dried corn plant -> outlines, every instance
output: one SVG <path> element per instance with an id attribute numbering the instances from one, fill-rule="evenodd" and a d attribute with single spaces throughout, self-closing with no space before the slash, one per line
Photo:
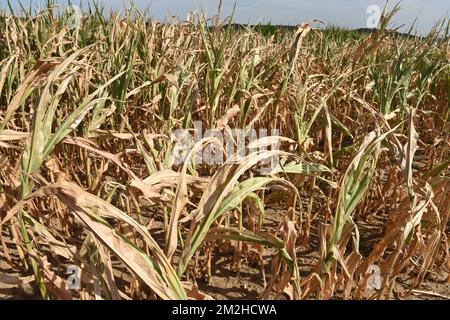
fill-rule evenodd
<path id="1" fill-rule="evenodd" d="M 268 299 L 371 299 L 404 298 L 419 292 L 423 281 L 449 282 L 449 194 L 450 46 L 448 21 L 443 21 L 425 38 L 393 33 L 385 29 L 388 21 L 396 11 L 386 15 L 381 28 L 372 34 L 334 29 L 315 30 L 306 22 L 291 31 L 260 26 L 240 28 L 216 15 L 213 28 L 202 14 L 192 15 L 185 21 L 159 24 L 132 7 L 123 18 L 92 5 L 82 18 L 78 29 L 68 28 L 68 18 L 50 0 L 48 8 L 33 16 L 31 11 L 21 15 L 0 14 L 0 278 L 2 285 L 21 288 L 26 294 L 47 299 L 218 299 L 217 271 L 224 272 L 257 289 L 256 297 L 243 288 L 241 297 Z M 214 146 L 214 137 L 200 138 L 180 165 L 173 156 L 176 143 L 172 133 L 179 128 L 194 133 L 196 123 L 224 134 L 232 128 L 277 130 L 278 134 L 252 142 L 254 146 L 265 146 L 273 140 L 281 141 L 280 150 L 253 148 L 236 163 L 237 154 L 222 163 L 198 163 L 196 154 Z M 267 175 L 260 175 L 260 163 L 276 155 L 280 162 Z M 76 289 L 71 287 L 69 270 L 79 270 Z M 378 287 L 371 286 L 374 268 L 380 270 Z M 252 269 L 256 277 L 244 277 Z M 446 298 L 445 292 L 433 295 Z"/>

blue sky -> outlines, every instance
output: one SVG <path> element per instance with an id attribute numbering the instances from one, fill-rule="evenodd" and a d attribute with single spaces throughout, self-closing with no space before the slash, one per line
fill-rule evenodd
<path id="1" fill-rule="evenodd" d="M 386 0 L 259 0 L 255 1 L 245 0 L 223 0 L 222 11 L 223 16 L 230 15 L 235 1 L 237 8 L 234 21 L 240 23 L 270 22 L 274 24 L 281 24 L 294 25 L 314 19 L 319 19 L 329 24 L 352 28 L 366 27 L 369 15 L 366 11 L 370 5 L 377 5 L 383 8 Z M 395 26 L 406 25 L 402 30 L 408 29 L 417 17 L 416 30 L 421 34 L 427 34 L 438 19 L 450 17 L 450 0 L 402 0 L 401 4 L 403 9 L 395 18 L 393 22 Z M 200 8 L 205 8 L 211 17 L 216 11 L 218 0 L 134 0 L 137 7 L 141 9 L 150 8 L 149 14 L 161 22 L 172 15 L 174 15 L 184 19 L 190 11 Z M 123 4 L 129 0 L 99 0 L 106 8 L 123 9 Z M 31 1 L 34 7 L 41 5 L 46 0 L 21 0 L 27 7 Z M 72 4 L 87 3 L 90 0 L 72 0 Z M 6 0 L 0 0 L 0 8 L 6 9 Z M 10 0 L 14 7 L 18 7 L 18 0 Z M 389 1 L 390 7 L 398 1 Z M 61 4 L 68 0 L 60 0 Z"/>

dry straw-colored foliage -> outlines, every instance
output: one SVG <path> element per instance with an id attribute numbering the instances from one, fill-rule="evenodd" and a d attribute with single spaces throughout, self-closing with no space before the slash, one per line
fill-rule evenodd
<path id="1" fill-rule="evenodd" d="M 191 15 L 187 21 L 158 24 L 133 8 L 121 19 L 115 14 L 108 16 L 93 5 L 78 29 L 68 30 L 66 16 L 58 16 L 52 6 L 36 15 L 10 16 L 0 12 L 0 257 L 10 270 L 1 272 L 0 281 L 22 286 L 32 275 L 34 294 L 53 299 L 208 299 L 211 295 L 198 289 L 198 283 L 208 283 L 216 267 L 215 257 L 229 256 L 231 270 L 238 276 L 243 265 L 255 260 L 254 268 L 261 271 L 261 299 L 389 298 L 408 295 L 433 273 L 442 274 L 449 271 L 449 125 L 450 65 L 448 24 L 445 20 L 426 38 L 400 35 L 386 30 L 387 23 L 396 10 L 385 15 L 380 30 L 372 33 L 346 31 L 337 29 L 314 30 L 305 22 L 295 30 L 238 28 L 216 18 L 212 28 L 202 15 Z M 280 151 L 259 150 L 245 156 L 240 163 L 227 162 L 221 165 L 194 164 L 194 149 L 183 166 L 174 165 L 172 131 L 178 128 L 193 129 L 193 121 L 202 121 L 204 128 L 278 129 L 282 142 Z M 68 265 L 80 266 L 82 290 L 68 290 L 65 271 Z M 282 162 L 270 175 L 258 176 L 258 162 L 276 154 Z M 382 283 L 381 290 L 367 290 L 368 270 L 373 264 L 381 267 Z M 398 278 L 406 279 L 406 290 L 395 290 Z M 313 252 L 309 265 L 299 264 L 308 251 Z M 194 147 L 200 149 L 214 141 L 207 137 Z M 274 210 L 280 218 L 275 223 L 268 219 Z"/>

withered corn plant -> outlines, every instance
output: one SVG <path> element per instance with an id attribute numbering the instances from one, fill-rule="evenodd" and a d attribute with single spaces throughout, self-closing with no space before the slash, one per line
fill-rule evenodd
<path id="1" fill-rule="evenodd" d="M 217 15 L 213 27 L 204 15 L 190 15 L 187 20 L 160 24 L 131 6 L 122 17 L 92 4 L 86 9 L 77 28 L 69 28 L 67 13 L 50 0 L 47 8 L 38 12 L 0 13 L 0 284 L 19 288 L 28 295 L 45 299 L 201 299 L 220 298 L 216 289 L 227 285 L 216 281 L 218 270 L 259 289 L 256 296 L 249 296 L 244 288 L 241 297 L 268 299 L 371 299 L 404 298 L 419 292 L 423 282 L 449 283 L 450 147 L 450 62 L 449 21 L 441 21 L 427 37 L 404 35 L 386 29 L 398 8 L 384 15 L 379 29 L 371 33 L 334 29 L 314 30 L 309 23 L 300 24 L 293 30 L 275 29 L 271 32 L 260 32 L 264 27 L 235 27 L 231 17 L 221 22 Z M 248 133 L 253 129 L 277 130 L 277 134 L 251 142 L 244 157 L 237 153 L 220 163 L 200 163 L 196 155 L 218 144 L 214 136 L 199 138 L 180 164 L 175 157 L 177 142 L 172 133 L 179 128 L 198 133 L 197 123 L 201 123 L 200 134 L 211 128 L 222 133 L 238 128 Z M 260 174 L 261 163 L 275 157 L 280 161 L 266 174 Z M 79 269 L 77 289 L 70 286 L 68 269 Z M 378 286 L 371 286 L 374 268 L 380 269 Z M 266 147 L 274 140 L 281 141 L 279 151 Z M 259 280 L 244 276 L 252 269 Z M 447 297 L 442 291 L 433 296 Z"/>

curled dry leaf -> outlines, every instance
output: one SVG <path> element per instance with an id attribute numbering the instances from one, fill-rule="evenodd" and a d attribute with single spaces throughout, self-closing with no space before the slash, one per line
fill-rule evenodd
<path id="1" fill-rule="evenodd" d="M 223 117 L 217 121 L 216 127 L 219 131 L 220 130 L 226 127 L 228 123 L 235 115 L 239 113 L 240 109 L 239 105 L 233 105 L 233 107 L 228 110 L 225 115 L 221 116 Z"/>

